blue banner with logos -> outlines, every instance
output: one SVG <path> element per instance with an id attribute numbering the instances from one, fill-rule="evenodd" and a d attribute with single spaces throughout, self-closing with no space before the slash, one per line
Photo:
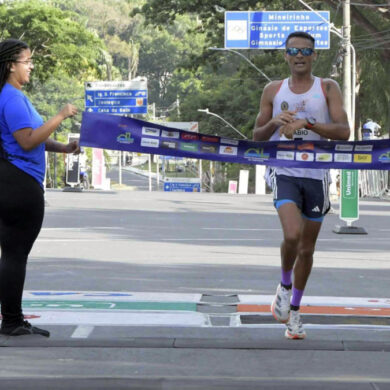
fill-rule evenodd
<path id="1" fill-rule="evenodd" d="M 257 142 L 246 140 L 240 140 L 181 130 L 153 123 L 121 116 L 84 112 L 81 126 L 80 145 L 89 147 L 151 154 L 193 158 L 235 163 L 322 169 L 334 168 L 341 169 L 390 170 L 390 139 L 352 142 L 346 141 L 275 141 Z"/>

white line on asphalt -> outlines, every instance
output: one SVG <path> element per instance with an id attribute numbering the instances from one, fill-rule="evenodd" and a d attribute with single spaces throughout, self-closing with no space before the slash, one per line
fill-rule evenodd
<path id="1" fill-rule="evenodd" d="M 82 310 L 58 310 L 40 310 L 30 309 L 25 313 L 27 316 L 31 314 L 37 317 L 30 320 L 35 325 L 57 325 L 100 326 L 154 326 L 197 327 L 207 327 L 211 326 L 210 320 L 208 315 L 204 313 L 188 311 L 175 311 L 171 310 L 161 311 L 138 311 L 134 310 L 128 311 L 124 310 L 112 312 L 101 310 L 90 310 L 86 311 Z"/>
<path id="2" fill-rule="evenodd" d="M 90 334 L 91 334 L 95 327 L 96 326 L 84 325 L 79 325 L 75 330 L 71 336 L 73 338 L 88 338 Z"/>
<path id="3" fill-rule="evenodd" d="M 238 231 L 281 231 L 281 229 L 272 229 L 266 228 L 262 229 L 254 228 L 212 228 L 204 227 L 201 229 L 208 230 L 219 230 Z"/>
<path id="4" fill-rule="evenodd" d="M 191 242 L 212 241 L 216 242 L 229 241 L 243 241 L 241 242 L 249 241 L 255 241 L 279 242 L 280 238 L 273 239 L 273 238 L 262 239 L 260 238 L 236 238 L 231 238 L 159 238 L 158 241 L 163 242 L 163 241 L 170 242 Z M 58 242 L 107 242 L 128 241 L 132 238 L 68 238 L 70 239 L 62 238 L 64 239 L 56 238 L 39 238 L 36 242 L 49 242 L 53 243 Z M 337 242 L 364 243 L 361 238 L 354 238 L 342 237 L 344 238 L 326 239 L 318 239 L 317 242 Z M 371 242 L 388 242 L 388 238 L 374 238 L 370 237 L 369 240 Z"/>
<path id="5" fill-rule="evenodd" d="M 159 241 L 265 241 L 265 239 L 253 238 L 254 239 L 241 238 L 243 239 L 235 238 L 182 238 L 184 239 L 176 238 L 160 238 Z"/>
<path id="6" fill-rule="evenodd" d="M 124 228 L 120 227 L 116 227 L 112 226 L 102 227 L 90 226 L 88 227 L 68 227 L 48 228 L 43 228 L 40 230 L 45 231 L 59 231 L 68 230 L 73 231 L 92 230 L 90 229 L 97 230 L 105 230 L 109 229 L 116 230 L 124 230 Z"/>
<path id="7" fill-rule="evenodd" d="M 355 324 L 357 325 L 349 324 L 311 324 L 305 323 L 304 325 L 305 329 L 320 330 L 346 330 L 351 331 L 374 330 L 379 331 L 390 332 L 389 325 L 377 325 Z M 275 329 L 279 329 L 277 328 L 285 329 L 286 325 L 282 324 L 243 324 L 239 321 L 231 320 L 231 326 L 246 328 L 252 328 Z"/>
<path id="8" fill-rule="evenodd" d="M 334 242 L 341 241 L 346 242 L 344 241 L 353 242 L 362 242 L 363 237 L 347 237 L 343 236 L 345 237 L 335 238 L 320 238 L 316 241 L 327 241 Z M 388 242 L 389 241 L 388 237 L 377 238 L 369 237 L 366 236 L 365 238 L 369 241 L 384 241 Z"/>
<path id="9" fill-rule="evenodd" d="M 107 239 L 100 238 L 92 239 L 88 238 L 70 239 L 62 239 L 44 238 L 40 238 L 35 241 L 37 242 L 54 242 L 52 243 L 59 242 L 108 242 L 125 241 L 129 241 L 129 238 L 118 239 L 116 238 L 105 238 Z"/>
<path id="10" fill-rule="evenodd" d="M 76 239 L 61 239 L 45 238 L 41 238 L 36 241 L 39 242 L 53 242 L 51 243 L 60 242 L 104 242 L 129 241 L 129 238 L 119 239 L 115 238 L 105 239 L 100 238 L 92 239 L 82 239 L 84 238 Z M 224 239 L 216 238 L 198 238 L 200 239 L 188 238 L 181 239 L 177 238 L 159 238 L 158 241 L 216 241 L 265 241 L 265 239 L 256 238 L 252 239 L 244 239 L 228 238 Z"/>

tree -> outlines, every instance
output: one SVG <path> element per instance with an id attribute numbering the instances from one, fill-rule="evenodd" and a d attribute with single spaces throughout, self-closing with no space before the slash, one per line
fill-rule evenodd
<path id="1" fill-rule="evenodd" d="M 79 107 L 80 113 L 83 109 L 83 103 L 84 81 L 97 78 L 100 74 L 101 51 L 104 47 L 103 42 L 94 34 L 77 21 L 78 16 L 74 13 L 56 8 L 43 1 L 34 0 L 24 1 L 7 1 L 0 8 L 0 28 L 2 39 L 10 37 L 22 39 L 28 43 L 32 50 L 34 59 L 34 68 L 30 82 L 25 91 L 45 121 L 56 114 L 66 103 L 71 102 Z M 67 141 L 67 133 L 72 132 L 79 132 L 80 117 L 73 120 L 66 120 L 52 136 L 62 141 Z M 57 184 L 59 184 L 64 170 L 63 160 L 59 158 L 57 166 Z M 50 164 L 51 177 L 53 177 L 54 164 Z M 52 161 L 55 156 L 49 156 Z"/>
<path id="2" fill-rule="evenodd" d="M 362 118 L 373 117 L 387 130 L 390 126 L 390 113 L 389 88 L 382 85 L 389 85 L 390 31 L 390 12 L 388 7 L 378 6 L 384 2 L 377 0 L 364 1 L 361 6 L 354 3 L 351 8 L 353 25 L 352 32 L 352 41 L 357 50 L 358 70 L 358 89 L 359 93 L 357 97 L 356 124 L 358 129 Z M 224 10 L 287 10 L 302 9 L 302 5 L 298 1 L 290 0 L 257 1 L 253 0 L 244 1 L 236 0 L 219 0 L 217 4 L 203 1 L 169 0 L 162 2 L 158 0 L 150 0 L 140 8 L 133 11 L 142 13 L 149 24 L 158 25 L 163 25 L 171 23 L 181 14 L 188 14 L 196 16 L 200 21 L 200 26 L 192 30 L 194 34 L 201 32 L 206 36 L 203 50 L 192 60 L 192 69 L 208 63 L 212 64 L 217 70 L 222 62 L 216 58 L 222 53 L 211 53 L 206 49 L 211 46 L 223 47 L 224 23 Z M 336 37 L 332 37 L 332 50 L 321 52 L 321 61 L 317 61 L 315 73 L 323 77 L 329 77 L 332 67 L 338 56 L 342 42 Z M 335 21 L 336 25 L 342 26 L 342 19 L 341 2 L 337 0 L 328 0 L 324 2 L 316 2 L 315 9 L 331 10 L 331 20 Z M 249 54 L 254 63 L 263 70 L 280 62 L 280 56 L 273 51 L 268 51 L 260 56 Z M 286 73 L 281 73 L 276 77 L 283 77 Z M 342 78 L 338 82 L 342 85 Z"/>
<path id="3" fill-rule="evenodd" d="M 35 80 L 44 81 L 51 77 L 64 73 L 70 76 L 87 77 L 98 72 L 99 59 L 101 59 L 100 50 L 103 46 L 102 42 L 93 34 L 74 20 L 74 14 L 62 11 L 40 0 L 18 1 L 7 1 L 0 9 L 0 30 L 2 39 L 10 37 L 22 39 L 28 43 L 32 50 L 35 61 Z"/>
<path id="4" fill-rule="evenodd" d="M 104 57 L 106 68 L 106 73 L 104 78 L 110 80 L 117 79 L 130 80 L 136 77 L 139 61 L 139 45 L 138 36 L 142 27 L 142 16 L 139 15 L 135 17 L 129 18 L 129 14 L 134 7 L 142 4 L 145 0 L 134 0 L 130 1 L 126 0 L 85 0 L 81 2 L 73 0 L 55 0 L 56 6 L 64 10 L 69 10 L 77 13 L 79 17 L 88 28 L 95 32 L 105 43 L 108 50 L 104 52 Z"/>

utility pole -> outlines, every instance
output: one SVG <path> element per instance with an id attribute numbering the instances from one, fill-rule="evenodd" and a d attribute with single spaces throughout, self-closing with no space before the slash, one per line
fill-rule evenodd
<path id="1" fill-rule="evenodd" d="M 343 94 L 345 110 L 346 110 L 351 131 L 350 140 L 354 140 L 354 129 L 351 125 L 355 122 L 352 117 L 352 95 L 351 72 L 351 33 L 350 10 L 350 0 L 343 0 L 343 40 L 345 52 L 344 58 L 343 75 Z"/>
<path id="2" fill-rule="evenodd" d="M 340 219 L 346 222 L 346 226 L 336 225 L 332 232 L 339 234 L 367 234 L 366 230 L 361 227 L 352 226 L 353 222 L 359 219 L 359 170 L 341 170 L 340 201 Z M 351 65 L 351 52 L 352 52 L 351 37 L 350 0 L 343 0 L 343 28 L 342 32 L 343 38 L 343 45 L 345 50 L 343 71 L 343 91 L 344 105 L 348 118 L 349 126 L 351 131 L 349 140 L 353 141 L 355 139 L 354 116 L 354 107 L 352 99 L 356 97 L 351 95 L 354 90 L 354 86 L 351 82 L 355 83 L 355 74 L 352 78 Z M 355 65 L 353 71 L 355 73 Z"/>

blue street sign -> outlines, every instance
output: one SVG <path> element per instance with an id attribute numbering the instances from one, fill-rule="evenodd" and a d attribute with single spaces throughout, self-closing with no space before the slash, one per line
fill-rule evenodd
<path id="1" fill-rule="evenodd" d="M 143 114 L 147 113 L 147 84 L 146 79 L 137 79 L 135 80 L 126 81 L 100 82 L 89 82 L 85 83 L 85 106 L 87 112 L 92 112 L 114 114 Z"/>
<path id="2" fill-rule="evenodd" d="M 303 31 L 312 35 L 315 39 L 315 45 L 316 49 L 330 49 L 330 40 L 329 11 L 318 11 L 322 18 L 315 12 L 309 11 L 250 11 L 246 12 L 236 11 L 227 11 L 225 14 L 225 49 L 284 49 L 286 39 L 290 33 L 298 31 Z M 323 17 L 327 22 L 322 19 Z"/>
<path id="3" fill-rule="evenodd" d="M 200 192 L 200 183 L 182 182 L 165 182 L 164 185 L 164 191 L 169 192 Z"/>

